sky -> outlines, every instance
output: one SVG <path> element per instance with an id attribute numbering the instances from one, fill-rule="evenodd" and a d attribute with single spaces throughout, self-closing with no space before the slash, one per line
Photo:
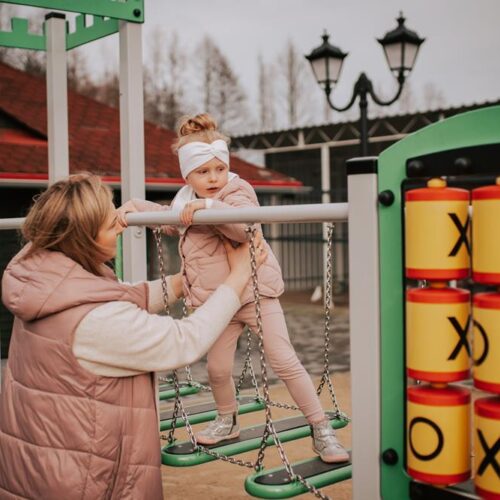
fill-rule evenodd
<path id="1" fill-rule="evenodd" d="M 363 70 L 387 98 L 396 90 L 396 82 L 389 70 L 381 47 L 376 40 L 395 27 L 400 10 L 407 19 L 406 25 L 427 40 L 421 47 L 415 67 L 408 80 L 417 99 L 422 99 L 424 86 L 430 82 L 443 93 L 447 106 L 457 106 L 500 99 L 500 0 L 254 0 L 250 1 L 234 0 L 145 0 L 144 59 L 148 56 L 148 41 L 155 29 L 160 28 L 168 34 L 176 31 L 185 49 L 193 50 L 204 35 L 209 34 L 228 58 L 248 95 L 251 105 L 256 106 L 258 69 L 257 60 L 259 52 L 266 62 L 275 61 L 288 40 L 292 40 L 301 53 L 306 54 L 321 43 L 321 35 L 325 29 L 331 34 L 330 42 L 349 54 L 345 60 L 340 79 L 333 93 L 333 99 L 337 106 L 345 104 L 350 97 L 354 82 Z M 116 63 L 118 50 L 118 36 L 86 45 L 85 52 L 96 74 Z M 322 91 L 317 85 L 314 97 L 324 103 Z M 418 109 L 425 109 L 425 103 L 419 102 Z M 320 115 L 316 123 L 323 122 Z"/>
<path id="2" fill-rule="evenodd" d="M 307 54 L 321 42 L 320 36 L 325 29 L 331 34 L 331 42 L 349 53 L 344 63 L 341 77 L 333 95 L 338 104 L 343 104 L 349 98 L 356 78 L 363 71 L 388 95 L 396 88 L 395 81 L 388 69 L 382 49 L 376 40 L 395 27 L 400 10 L 407 19 L 406 25 L 426 40 L 422 46 L 410 78 L 412 88 L 418 91 L 428 82 L 434 83 L 445 95 L 446 100 L 451 106 L 500 99 L 500 0 L 254 0 L 245 2 L 232 0 L 185 0 L 178 2 L 159 0 L 146 0 L 146 34 L 155 24 L 166 30 L 176 30 L 181 40 L 199 40 L 204 33 L 210 34 L 228 57 L 250 95 L 256 95 L 257 69 L 257 54 L 262 53 L 264 60 L 275 59 L 288 39 L 292 39 L 302 53 Z"/>

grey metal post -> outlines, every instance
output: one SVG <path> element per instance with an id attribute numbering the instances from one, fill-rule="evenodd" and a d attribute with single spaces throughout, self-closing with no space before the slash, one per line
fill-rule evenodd
<path id="1" fill-rule="evenodd" d="M 69 175 L 69 156 L 68 123 L 67 71 L 66 42 L 66 22 L 64 14 L 52 12 L 45 16 L 47 67 L 46 75 L 47 89 L 48 156 L 48 175 L 50 184 Z"/>
<path id="2" fill-rule="evenodd" d="M 380 317 L 379 282 L 379 263 L 377 190 L 376 160 L 372 158 L 363 158 L 349 161 L 347 166 L 348 180 L 349 265 L 350 283 L 349 290 L 352 420 L 353 494 L 353 500 L 379 499 L 380 494 Z"/>
<path id="3" fill-rule="evenodd" d="M 330 203 L 331 199 L 330 194 L 331 187 L 330 174 L 330 150 L 327 144 L 321 146 L 321 179 L 322 199 L 322 203 Z M 323 297 L 326 299 L 327 260 L 328 250 L 327 238 L 328 232 L 326 223 L 323 223 L 322 229 L 324 242 L 323 245 Z"/>
<path id="4" fill-rule="evenodd" d="M 121 166 L 121 189 L 122 203 L 133 198 L 145 199 L 145 164 L 144 141 L 143 95 L 142 62 L 142 25 L 137 23 L 130 23 L 122 21 L 120 25 L 119 35 L 120 39 L 120 122 Z M 146 229 L 141 227 L 135 227 L 123 234 L 123 258 L 124 280 L 133 282 L 145 280 L 147 276 Z"/>

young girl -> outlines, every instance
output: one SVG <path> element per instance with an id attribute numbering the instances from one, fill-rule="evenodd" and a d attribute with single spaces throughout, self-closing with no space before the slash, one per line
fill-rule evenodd
<path id="1" fill-rule="evenodd" d="M 164 226 L 163 231 L 170 235 L 180 234 L 179 251 L 181 256 L 184 292 L 188 305 L 197 307 L 204 303 L 229 272 L 226 254 L 221 242 L 221 235 L 240 244 L 247 240 L 245 224 L 191 225 L 194 212 L 203 208 L 225 209 L 259 205 L 256 194 L 251 185 L 229 170 L 228 138 L 219 132 L 213 119 L 207 113 L 181 120 L 174 150 L 178 153 L 181 173 L 187 184 L 177 194 L 169 207 L 141 200 L 130 200 L 119 209 L 120 220 L 125 224 L 125 213 L 132 211 L 179 210 L 181 220 L 185 227 Z M 263 327 L 264 350 L 272 369 L 286 385 L 292 397 L 312 427 L 313 449 L 326 462 L 339 462 L 348 460 L 348 453 L 338 442 L 321 406 L 311 379 L 300 362 L 290 342 L 283 312 L 278 298 L 283 292 L 284 286 L 279 265 L 269 246 L 265 243 L 269 255 L 258 271 Z M 249 283 L 242 299 L 242 306 L 208 353 L 208 374 L 219 416 L 195 437 L 200 444 L 212 444 L 237 437 L 239 432 L 234 382 L 232 377 L 233 361 L 238 339 L 245 325 L 257 331 L 252 287 Z"/>

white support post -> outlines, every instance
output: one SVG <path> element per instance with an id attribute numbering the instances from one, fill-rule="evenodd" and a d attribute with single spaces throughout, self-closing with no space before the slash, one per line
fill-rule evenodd
<path id="1" fill-rule="evenodd" d="M 121 166 L 121 191 L 122 203 L 134 198 L 145 199 L 145 168 L 144 135 L 142 60 L 142 25 L 138 23 L 130 23 L 121 21 L 119 33 L 120 41 L 120 122 Z M 134 282 L 147 279 L 146 229 L 141 227 L 135 227 L 123 233 L 123 262 L 124 280 Z"/>
<path id="2" fill-rule="evenodd" d="M 282 244 L 279 238 L 281 234 L 281 229 L 279 224 L 270 224 L 270 236 L 271 240 L 270 245 L 273 252 L 279 262 L 282 262 L 281 249 Z M 279 203 L 279 195 L 271 195 L 270 204 L 272 206 L 277 206 Z"/>
<path id="3" fill-rule="evenodd" d="M 330 150 L 327 144 L 321 146 L 321 179 L 322 203 L 330 203 L 331 199 L 330 193 L 331 189 L 330 172 Z M 327 273 L 327 266 L 328 244 L 326 240 L 328 235 L 327 225 L 325 222 L 322 227 L 323 237 L 324 242 L 323 245 L 323 296 L 326 301 Z M 332 303 L 327 305 L 331 307 Z"/>
<path id="4" fill-rule="evenodd" d="M 377 175 L 373 173 L 361 173 L 348 176 L 349 270 L 350 347 L 351 361 L 352 425 L 353 490 L 353 500 L 379 499 L 380 494 L 380 334 L 379 261 L 377 199 Z"/>
<path id="5" fill-rule="evenodd" d="M 65 14 L 51 12 L 45 16 L 47 67 L 46 71 L 47 97 L 48 163 L 48 171 L 49 185 L 60 179 L 69 176 L 68 106 L 67 87 L 66 26 Z"/>

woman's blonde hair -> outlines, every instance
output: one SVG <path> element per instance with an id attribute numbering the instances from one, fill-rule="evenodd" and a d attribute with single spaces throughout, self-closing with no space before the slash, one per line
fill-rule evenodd
<path id="1" fill-rule="evenodd" d="M 188 143 L 197 141 L 209 143 L 220 139 L 229 144 L 230 140 L 227 136 L 218 131 L 217 124 L 213 117 L 206 113 L 193 116 L 184 116 L 179 119 L 177 129 L 178 140 L 173 144 L 172 148 L 175 153 L 177 152 L 179 148 Z"/>
<path id="2" fill-rule="evenodd" d="M 102 275 L 102 263 L 108 259 L 105 250 L 96 241 L 99 231 L 109 216 L 112 205 L 113 194 L 109 187 L 104 184 L 99 176 L 87 173 L 82 173 L 70 176 L 53 184 L 45 191 L 37 197 L 28 214 L 22 229 L 23 238 L 31 243 L 31 247 L 26 256 L 32 255 L 42 249 L 57 251 L 61 252 L 78 263 L 86 270 L 96 275 Z"/>

